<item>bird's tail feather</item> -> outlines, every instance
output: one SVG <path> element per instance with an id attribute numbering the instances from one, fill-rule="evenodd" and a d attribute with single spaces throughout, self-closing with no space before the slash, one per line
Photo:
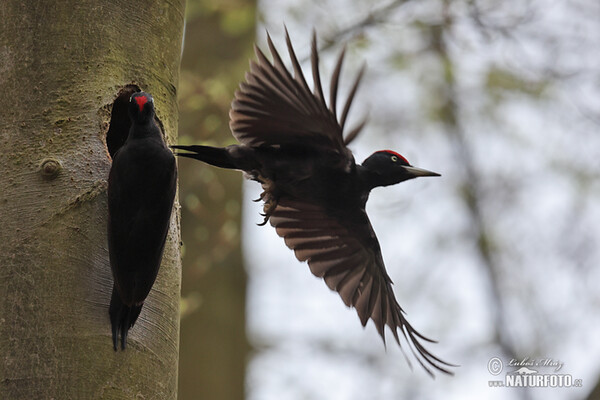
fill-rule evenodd
<path id="1" fill-rule="evenodd" d="M 226 148 L 222 148 L 200 145 L 172 145 L 171 148 L 178 150 L 183 150 L 188 152 L 175 152 L 175 155 L 185 157 L 196 159 L 217 167 L 231 169 L 239 169 L 232 161 Z"/>
<path id="2" fill-rule="evenodd" d="M 126 346 L 128 331 L 135 323 L 142 309 L 142 305 L 127 306 L 122 301 L 115 286 L 114 285 L 109 309 L 112 331 L 112 338 L 114 350 L 118 351 L 118 342 L 119 334 L 121 337 L 121 349 L 125 350 Z"/>

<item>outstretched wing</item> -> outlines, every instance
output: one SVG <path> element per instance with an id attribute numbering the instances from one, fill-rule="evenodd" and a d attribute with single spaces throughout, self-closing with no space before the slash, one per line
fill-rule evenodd
<path id="1" fill-rule="evenodd" d="M 407 320 L 393 293 L 392 282 L 385 269 L 379 245 L 365 211 L 360 211 L 360 215 L 344 216 L 343 220 L 332 216 L 322 208 L 306 202 L 283 197 L 279 201 L 275 209 L 270 216 L 270 222 L 275 228 L 279 236 L 283 237 L 287 246 L 294 251 L 298 260 L 307 261 L 311 271 L 315 276 L 323 278 L 330 289 L 337 291 L 346 305 L 355 308 L 363 326 L 371 319 L 385 342 L 384 326 L 389 326 L 396 340 L 400 344 L 398 330 L 402 334 L 415 357 L 429 374 L 433 375 L 430 366 L 445 373 L 452 374 L 446 367 L 452 365 L 431 354 L 423 345 L 421 341 L 434 342 L 415 330 Z"/>
<path id="2" fill-rule="evenodd" d="M 306 81 L 286 30 L 286 41 L 294 72 L 293 76 L 286 68 L 269 35 L 268 45 L 273 58 L 272 64 L 259 48 L 255 47 L 257 61 L 250 61 L 250 70 L 236 92 L 230 112 L 230 127 L 235 138 L 241 143 L 252 147 L 282 145 L 303 143 L 342 153 L 346 153 L 343 131 L 347 115 L 364 69 L 358 74 L 345 104 L 339 122 L 336 115 L 337 92 L 339 77 L 344 55 L 344 50 L 340 55 L 332 77 L 330 89 L 330 103 L 328 108 L 323 94 L 318 65 L 318 54 L 316 46 L 316 35 L 313 31 L 311 58 L 314 89 L 310 90 Z M 364 121 L 347 134 L 346 144 L 356 136 L 366 121 Z"/>

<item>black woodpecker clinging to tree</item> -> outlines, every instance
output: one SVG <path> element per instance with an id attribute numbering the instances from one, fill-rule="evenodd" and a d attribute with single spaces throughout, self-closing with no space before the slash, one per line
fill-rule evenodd
<path id="1" fill-rule="evenodd" d="M 272 64 L 259 48 L 254 47 L 258 61 L 252 61 L 245 80 L 235 94 L 230 113 L 230 127 L 233 135 L 241 144 L 220 148 L 199 145 L 171 147 L 181 150 L 177 155 L 196 159 L 218 167 L 243 170 L 249 178 L 262 183 L 265 219 L 271 224 L 300 261 L 307 261 L 312 274 L 323 278 L 330 289 L 337 291 L 346 305 L 355 308 L 364 327 L 370 318 L 385 341 L 384 328 L 387 324 L 400 345 L 398 330 L 403 335 L 416 358 L 428 373 L 432 374 L 430 367 L 448 373 L 450 364 L 433 355 L 423 346 L 422 341 L 432 342 L 415 330 L 407 320 L 393 293 L 391 280 L 386 272 L 379 244 L 364 207 L 370 192 L 375 187 L 386 186 L 422 176 L 439 176 L 439 174 L 411 166 L 404 156 L 389 150 L 377 151 L 359 165 L 346 145 L 355 138 L 364 125 L 365 120 L 343 137 L 343 131 L 350 106 L 364 70 L 357 76 L 339 119 L 336 112 L 337 90 L 344 50 L 339 57 L 331 79 L 329 106 L 326 102 L 320 80 L 316 39 L 313 34 L 311 62 L 315 89 L 310 91 L 286 31 L 286 41 L 294 73 L 287 71 L 269 36 L 268 43 L 273 59 Z"/>
<path id="2" fill-rule="evenodd" d="M 139 92 L 132 95 L 130 99 L 129 110 L 131 125 L 126 141 L 114 155 L 108 181 L 108 238 L 110 261 L 114 282 L 109 311 L 112 328 L 113 347 L 117 350 L 119 333 L 121 337 L 121 348 L 125 350 L 128 331 L 134 324 L 140 313 L 143 304 L 155 281 L 160 266 L 176 190 L 177 169 L 174 156 L 164 142 L 160 129 L 155 120 L 154 101 L 150 94 Z"/>

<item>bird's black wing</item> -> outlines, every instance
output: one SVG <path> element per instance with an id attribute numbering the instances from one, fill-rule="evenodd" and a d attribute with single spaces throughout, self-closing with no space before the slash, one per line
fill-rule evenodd
<path id="1" fill-rule="evenodd" d="M 133 165 L 138 161 L 131 160 L 133 156 L 124 145 L 115 156 L 109 176 L 108 198 L 109 214 L 109 222 L 108 237 L 113 275 L 123 301 L 129 305 L 142 302 L 148 294 L 157 276 L 169 227 L 171 213 L 176 189 L 177 171 L 174 157 L 166 148 L 160 154 L 165 160 L 155 164 L 167 167 L 159 170 L 150 161 L 146 167 L 147 176 L 133 176 L 126 166 Z"/>
<path id="2" fill-rule="evenodd" d="M 250 147 L 306 144 L 327 151 L 336 151 L 351 158 L 350 152 L 346 149 L 343 133 L 346 118 L 364 69 L 357 76 L 344 107 L 339 122 L 336 115 L 337 90 L 344 52 L 341 53 L 332 77 L 330 89 L 330 105 L 326 104 L 322 89 L 318 65 L 318 54 L 316 46 L 316 34 L 313 34 L 311 58 L 314 89 L 310 91 L 286 30 L 287 47 L 293 66 L 294 74 L 287 70 L 269 36 L 268 45 L 273 58 L 272 64 L 259 48 L 255 47 L 257 61 L 250 61 L 250 70 L 235 94 L 230 113 L 230 127 L 235 138 L 241 143 Z M 364 125 L 364 121 L 347 134 L 346 144 L 353 139 Z"/>
<path id="3" fill-rule="evenodd" d="M 355 308 L 363 326 L 371 319 L 385 342 L 384 328 L 387 324 L 400 345 L 398 330 L 407 341 L 410 348 L 418 361 L 428 373 L 432 374 L 430 366 L 440 371 L 451 374 L 446 366 L 452 366 L 433 355 L 423 346 L 422 341 L 433 342 L 415 330 L 406 319 L 403 311 L 396 299 L 392 289 L 392 282 L 385 269 L 378 241 L 367 216 L 364 210 L 357 209 L 355 215 L 346 215 L 341 218 L 333 217 L 331 212 L 308 202 L 282 197 L 270 216 L 270 222 L 275 228 L 279 236 L 283 237 L 287 246 L 294 251 L 298 260 L 307 261 L 311 271 L 315 276 L 323 278 L 329 289 L 337 291 L 346 305 Z"/>

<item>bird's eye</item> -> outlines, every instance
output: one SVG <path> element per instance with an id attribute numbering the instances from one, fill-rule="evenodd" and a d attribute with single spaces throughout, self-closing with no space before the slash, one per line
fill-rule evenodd
<path id="1" fill-rule="evenodd" d="M 398 161 L 398 157 L 394 155 L 393 156 L 392 154 L 391 159 L 393 162 L 397 162 Z"/>

